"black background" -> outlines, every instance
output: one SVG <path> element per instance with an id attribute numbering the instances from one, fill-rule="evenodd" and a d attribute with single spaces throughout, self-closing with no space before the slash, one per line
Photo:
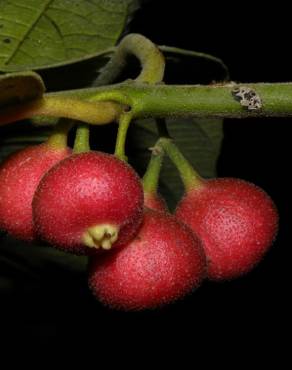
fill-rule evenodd
<path id="1" fill-rule="evenodd" d="M 139 357 L 137 366 L 141 366 L 148 358 L 152 358 L 157 354 L 169 361 L 180 354 L 181 366 L 190 355 L 194 366 L 203 353 L 206 366 L 213 357 L 222 363 L 229 363 L 234 355 L 240 363 L 254 354 L 267 359 L 274 353 L 276 343 L 282 343 L 283 334 L 288 330 L 289 266 L 290 262 L 291 188 L 290 172 L 291 164 L 291 119 L 250 119 L 246 120 L 226 120 L 224 127 L 225 136 L 218 164 L 219 176 L 231 176 L 243 178 L 262 186 L 272 197 L 278 206 L 280 215 L 280 231 L 276 242 L 261 264 L 251 273 L 233 282 L 217 284 L 207 282 L 192 296 L 174 305 L 158 311 L 139 313 L 124 313 L 111 311 L 99 305 L 86 289 L 86 278 L 83 276 L 52 271 L 51 278 L 47 277 L 13 296 L 1 296 L 1 312 L 5 341 L 17 345 L 29 344 L 31 352 L 37 343 L 55 353 L 57 347 L 61 353 L 68 347 L 68 358 L 75 356 L 73 348 L 87 347 L 89 353 L 96 353 L 100 356 L 110 353 L 106 358 L 109 363 L 114 358 L 123 361 L 129 361 L 135 352 Z M 180 0 L 180 2 L 146 1 L 142 9 L 138 11 L 130 26 L 130 31 L 142 33 L 158 44 L 165 44 L 210 53 L 223 59 L 229 68 L 232 80 L 244 82 L 269 82 L 292 81 L 290 47 L 291 31 L 288 10 L 273 5 L 258 9 L 250 3 L 236 2 L 227 5 Z M 187 79 L 182 70 L 182 80 Z"/>

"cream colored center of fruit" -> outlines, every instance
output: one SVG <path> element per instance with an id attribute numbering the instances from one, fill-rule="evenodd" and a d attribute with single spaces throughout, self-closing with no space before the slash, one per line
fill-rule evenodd
<path id="1" fill-rule="evenodd" d="M 97 249 L 101 248 L 105 250 L 110 250 L 114 242 L 118 239 L 119 229 L 116 225 L 106 224 L 98 224 L 100 225 L 93 226 L 87 229 L 83 235 L 82 240 L 84 245 L 88 247 Z"/>

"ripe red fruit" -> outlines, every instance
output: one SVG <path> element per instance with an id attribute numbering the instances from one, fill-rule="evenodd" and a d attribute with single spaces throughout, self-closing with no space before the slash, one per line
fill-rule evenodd
<path id="1" fill-rule="evenodd" d="M 190 226 L 202 241 L 208 261 L 208 277 L 212 280 L 226 280 L 235 278 L 249 271 L 259 262 L 274 240 L 277 231 L 278 217 L 275 205 L 266 193 L 258 187 L 243 180 L 223 178 L 203 181 L 197 186 L 188 188 L 187 192 L 178 205 L 175 214 L 178 218 Z"/>
<path id="2" fill-rule="evenodd" d="M 67 148 L 57 148 L 47 144 L 48 143 L 28 147 L 13 154 L 0 166 L 0 228 L 6 231 L 13 236 L 23 240 L 32 241 L 35 236 L 32 218 L 32 201 L 34 193 L 41 178 L 52 166 L 69 155 L 71 151 Z"/>
<path id="3" fill-rule="evenodd" d="M 188 227 L 178 221 L 170 214 L 145 209 L 143 223 L 138 234 L 129 244 L 115 252 L 92 258 L 89 267 L 89 285 L 94 295 L 103 303 L 113 308 L 125 310 L 135 310 L 150 309 L 167 304 L 181 298 L 199 286 L 206 273 L 206 260 L 200 241 Z"/>
<path id="4" fill-rule="evenodd" d="M 78 254 L 90 254 L 100 248 L 109 249 L 113 246 L 119 246 L 128 242 L 134 237 L 142 221 L 143 207 L 143 190 L 139 177 L 129 165 L 112 155 L 92 151 L 73 155 L 56 165 L 44 176 L 37 189 L 33 202 L 34 220 L 38 234 L 42 239 L 57 247 L 66 251 Z"/>

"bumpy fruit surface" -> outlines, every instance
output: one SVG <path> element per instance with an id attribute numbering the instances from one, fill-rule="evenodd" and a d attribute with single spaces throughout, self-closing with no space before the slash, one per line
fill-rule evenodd
<path id="1" fill-rule="evenodd" d="M 208 261 L 208 277 L 212 280 L 227 280 L 235 278 L 251 270 L 262 258 L 271 245 L 277 232 L 278 216 L 275 205 L 266 193 L 258 187 L 243 180 L 223 178 L 203 181 L 198 187 L 190 188 L 178 205 L 175 214 L 180 219 L 192 228 L 202 241 Z"/>
<path id="2" fill-rule="evenodd" d="M 144 220 L 137 236 L 127 245 L 116 252 L 92 258 L 89 268 L 89 285 L 94 295 L 103 303 L 113 308 L 125 310 L 135 310 L 150 309 L 167 304 L 185 296 L 199 286 L 206 273 L 206 260 L 201 243 L 191 230 L 183 224 L 177 221 L 175 217 L 169 214 L 145 209 Z"/>
<path id="3" fill-rule="evenodd" d="M 108 249 L 125 244 L 134 237 L 142 221 L 143 209 L 143 191 L 140 179 L 133 169 L 127 164 L 112 155 L 93 151 L 73 155 L 57 164 L 44 176 L 37 189 L 33 202 L 34 220 L 38 234 L 42 239 L 55 246 L 66 251 L 78 254 L 89 254 L 94 253 L 99 249 Z"/>
<path id="4" fill-rule="evenodd" d="M 23 240 L 32 241 L 35 236 L 32 217 L 32 202 L 33 196 L 39 182 L 44 174 L 55 164 L 69 155 L 70 149 L 61 149 L 53 148 L 45 143 L 38 145 L 28 147 L 13 154 L 0 166 L 0 228 L 6 231 L 13 236 Z"/>

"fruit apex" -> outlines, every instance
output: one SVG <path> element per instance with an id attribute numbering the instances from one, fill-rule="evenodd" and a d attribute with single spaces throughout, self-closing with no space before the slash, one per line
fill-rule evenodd
<path id="1" fill-rule="evenodd" d="M 112 247 L 113 243 L 118 239 L 119 229 L 117 226 L 109 224 L 101 224 L 88 228 L 83 235 L 82 240 L 85 246 L 92 248 L 108 250 Z"/>

